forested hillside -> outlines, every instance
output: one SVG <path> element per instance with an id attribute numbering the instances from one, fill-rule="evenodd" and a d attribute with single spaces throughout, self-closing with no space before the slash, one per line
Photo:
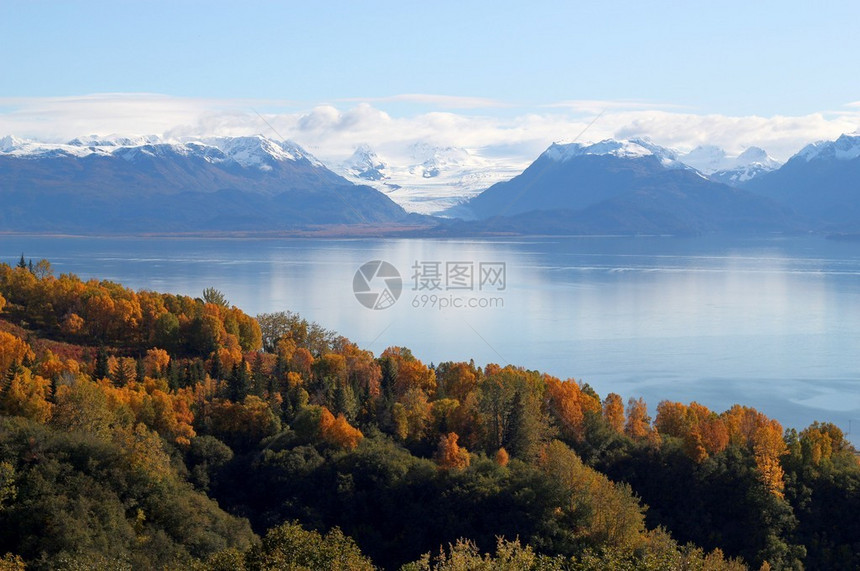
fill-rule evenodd
<path id="1" fill-rule="evenodd" d="M 742 404 L 720 413 L 694 403 L 646 403 L 632 395 L 598 394 L 587 384 L 513 366 L 452 362 L 425 364 L 404 347 L 391 347 L 378 356 L 290 312 L 248 316 L 212 288 L 197 298 L 129 289 L 115 283 L 54 275 L 48 262 L 25 264 L 0 268 L 0 569 L 493 569 L 854 569 L 860 567 L 860 463 L 839 428 L 824 421 L 797 432 Z"/>

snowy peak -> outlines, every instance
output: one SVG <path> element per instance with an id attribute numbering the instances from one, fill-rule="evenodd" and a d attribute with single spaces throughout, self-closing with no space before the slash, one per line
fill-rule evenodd
<path id="1" fill-rule="evenodd" d="M 361 144 L 355 151 L 351 157 L 342 163 L 341 168 L 346 175 L 364 181 L 381 181 L 390 178 L 389 174 L 386 172 L 387 166 L 385 162 L 376 154 L 370 146 L 366 144 Z"/>
<path id="2" fill-rule="evenodd" d="M 748 148 L 739 155 L 735 160 L 738 166 L 759 165 L 773 169 L 779 167 L 780 163 L 768 155 L 766 151 L 758 147 L 753 146 Z"/>
<path id="3" fill-rule="evenodd" d="M 26 145 L 26 141 L 11 135 L 0 138 L 0 153 L 9 153 L 13 151 Z"/>
<path id="4" fill-rule="evenodd" d="M 710 179 L 734 186 L 740 185 L 762 175 L 774 171 L 782 165 L 770 156 L 762 149 L 758 147 L 750 147 L 736 157 L 732 158 L 724 156 L 722 163 L 724 167 L 710 173 Z"/>
<path id="5" fill-rule="evenodd" d="M 278 142 L 260 135 L 244 137 L 215 137 L 203 139 L 186 139 L 168 142 L 155 135 L 128 137 L 113 135 L 103 137 L 91 135 L 77 138 L 63 144 L 43 143 L 10 136 L 0 139 L 0 154 L 24 158 L 81 157 L 93 155 L 113 155 L 128 161 L 133 161 L 145 158 L 175 155 L 200 158 L 211 163 L 232 163 L 244 168 L 268 171 L 281 162 L 306 162 L 315 167 L 323 167 L 322 163 L 296 144 L 289 142 Z"/>
<path id="6" fill-rule="evenodd" d="M 90 135 L 83 137 L 77 137 L 68 142 L 67 145 L 77 147 L 132 147 L 158 144 L 163 142 L 161 138 L 155 135 L 128 137 L 117 135 L 111 135 L 103 137 L 96 135 Z"/>
<path id="7" fill-rule="evenodd" d="M 410 173 L 425 178 L 436 178 L 445 172 L 459 169 L 475 162 L 472 156 L 466 149 L 455 147 L 437 147 L 424 143 L 415 143 L 409 147 L 409 154 L 415 163 L 410 168 Z"/>
<path id="8" fill-rule="evenodd" d="M 680 156 L 680 160 L 685 164 L 705 174 L 711 174 L 717 171 L 732 168 L 733 166 L 727 156 L 726 152 L 722 148 L 712 145 L 700 145 L 689 152 Z"/>
<path id="9" fill-rule="evenodd" d="M 758 176 L 779 168 L 780 163 L 768 155 L 766 151 L 758 147 L 749 147 L 740 154 L 734 157 L 728 155 L 724 149 L 711 145 L 697 146 L 691 151 L 678 157 L 680 161 L 689 166 L 708 176 L 713 180 L 731 185 L 737 185 L 748 181 Z"/>
<path id="10" fill-rule="evenodd" d="M 218 149 L 230 160 L 245 168 L 257 168 L 261 170 L 270 170 L 277 162 L 299 162 L 308 161 L 314 166 L 323 166 L 318 160 L 294 143 L 288 142 L 278 142 L 260 135 L 240 137 L 220 137 L 207 139 L 202 142 Z"/>
<path id="11" fill-rule="evenodd" d="M 819 141 L 806 146 L 798 153 L 794 157 L 803 159 L 808 162 L 814 160 L 853 160 L 860 156 L 860 135 L 853 135 L 843 134 L 835 141 Z"/>
<path id="12" fill-rule="evenodd" d="M 544 152 L 542 156 L 552 161 L 565 162 L 573 158 L 589 155 L 607 155 L 622 158 L 638 158 L 654 156 L 666 167 L 677 167 L 676 155 L 673 151 L 664 148 L 644 139 L 617 140 L 608 139 L 595 143 L 554 143 Z"/>

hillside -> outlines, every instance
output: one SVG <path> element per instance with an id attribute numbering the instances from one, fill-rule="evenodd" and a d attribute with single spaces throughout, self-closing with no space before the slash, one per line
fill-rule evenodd
<path id="1" fill-rule="evenodd" d="M 385 568 L 442 569 L 450 558 L 499 566 L 511 557 L 526 558 L 533 569 L 678 568 L 743 569 L 744 565 L 820 569 L 857 567 L 860 471 L 855 452 L 835 425 L 817 422 L 801 432 L 787 431 L 759 411 L 738 405 L 719 413 L 695 403 L 660 402 L 653 417 L 644 401 L 611 393 L 600 397 L 590 386 L 513 366 L 449 362 L 427 367 L 406 348 L 392 347 L 377 356 L 290 312 L 249 317 L 210 288 L 198 299 L 146 291 L 135 292 L 113 283 L 54 276 L 45 260 L 31 268 L 0 265 L 0 366 L 6 372 L 0 393 L 0 545 L 8 564 L 23 560 L 32 569 L 180 567 L 202 569 L 265 569 L 265 560 L 322 569 L 347 560 L 344 569 L 370 569 L 370 561 Z M 451 550 L 430 568 L 418 558 L 449 544 Z"/>

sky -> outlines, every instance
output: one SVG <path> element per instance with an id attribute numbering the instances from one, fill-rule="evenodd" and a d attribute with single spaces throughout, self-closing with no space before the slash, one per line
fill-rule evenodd
<path id="1" fill-rule="evenodd" d="M 534 157 L 551 142 L 641 136 L 683 151 L 700 144 L 717 144 L 735 155 L 750 145 L 761 146 L 782 161 L 808 143 L 860 129 L 860 75 L 858 70 L 860 2 L 631 2 L 385 1 L 247 2 L 240 7 L 228 2 L 40 2 L 1 0 L 0 34 L 5 48 L 0 59 L 0 134 L 55 141 L 91 134 L 225 135 L 261 133 L 294 140 L 322 158 L 340 158 L 362 143 L 393 152 L 414 141 L 471 148 L 486 156 Z"/>

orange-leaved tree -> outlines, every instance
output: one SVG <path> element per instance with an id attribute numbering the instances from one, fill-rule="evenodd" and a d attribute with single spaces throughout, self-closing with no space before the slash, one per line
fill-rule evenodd
<path id="1" fill-rule="evenodd" d="M 363 438 L 361 431 L 351 426 L 347 421 L 344 415 L 340 413 L 336 418 L 326 407 L 322 407 L 320 418 L 320 434 L 325 441 L 334 446 L 351 450 L 356 448 Z"/>
<path id="2" fill-rule="evenodd" d="M 470 455 L 466 449 L 458 445 L 458 436 L 455 432 L 451 432 L 446 435 L 440 436 L 439 442 L 434 457 L 434 459 L 440 468 L 448 470 L 461 469 L 469 466 L 470 462 Z"/>

